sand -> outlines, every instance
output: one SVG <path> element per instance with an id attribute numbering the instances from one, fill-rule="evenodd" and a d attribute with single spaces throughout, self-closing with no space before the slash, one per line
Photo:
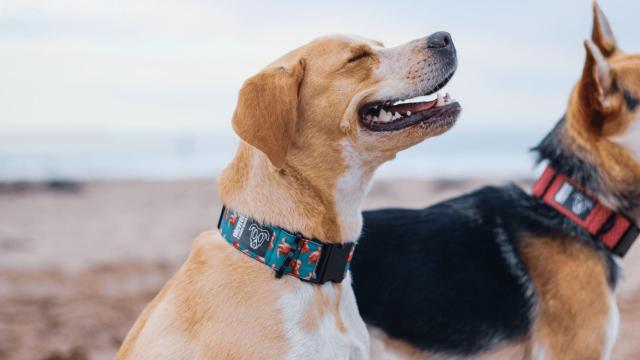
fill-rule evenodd
<path id="1" fill-rule="evenodd" d="M 0 184 L 0 359 L 111 359 L 139 312 L 177 268 L 187 257 L 192 239 L 199 233 L 215 226 L 220 206 L 214 180 L 169 182 L 97 182 L 81 184 Z M 484 184 L 502 184 L 504 180 L 472 180 L 440 181 L 388 180 L 376 182 L 366 201 L 365 208 L 389 206 L 420 207 L 463 192 Z M 626 275 L 619 292 L 623 325 L 620 339 L 616 346 L 614 359 L 640 358 L 640 271 L 640 246 L 636 246 L 624 261 Z"/>

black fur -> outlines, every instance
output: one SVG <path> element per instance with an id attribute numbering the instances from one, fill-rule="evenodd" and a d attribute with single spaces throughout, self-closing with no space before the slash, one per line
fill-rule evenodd
<path id="1" fill-rule="evenodd" d="M 566 128 L 566 121 L 564 116 L 556 125 L 552 131 L 543 139 L 541 143 L 532 150 L 538 153 L 538 162 L 546 160 L 557 170 L 579 183 L 593 193 L 601 193 L 604 188 L 598 169 L 588 161 L 584 159 L 586 157 L 577 146 L 571 149 L 567 149 L 568 143 L 562 139 L 567 139 Z"/>
<path id="2" fill-rule="evenodd" d="M 626 106 L 632 112 L 634 112 L 640 103 L 640 100 L 632 95 L 628 90 L 623 88 L 623 94 Z"/>
<path id="3" fill-rule="evenodd" d="M 491 348 L 498 343 L 525 338 L 531 331 L 537 296 L 519 252 L 520 241 L 528 234 L 546 238 L 558 235 L 568 236 L 586 244 L 601 254 L 608 265 L 610 286 L 614 287 L 618 277 L 618 270 L 609 252 L 583 229 L 541 201 L 530 196 L 513 184 L 502 187 L 490 187 L 420 210 L 389 209 L 365 212 L 363 234 L 352 263 L 353 285 L 361 314 L 367 323 L 382 329 L 389 336 L 406 341 L 422 350 L 457 355 L 471 355 Z M 561 121 L 536 149 L 542 159 L 547 159 L 557 168 L 594 190 L 603 186 L 596 168 L 561 145 L 565 120 Z"/>

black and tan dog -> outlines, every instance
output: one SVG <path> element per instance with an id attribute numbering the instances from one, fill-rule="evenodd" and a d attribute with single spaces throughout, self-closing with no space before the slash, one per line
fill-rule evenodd
<path id="1" fill-rule="evenodd" d="M 615 258 L 624 254 L 639 233 L 636 224 L 640 217 L 640 56 L 625 54 L 618 47 L 604 15 L 595 3 L 592 40 L 585 41 L 586 61 L 581 78 L 572 92 L 565 116 L 535 150 L 549 166 L 530 195 L 515 186 L 487 187 L 467 195 L 420 210 L 387 209 L 365 213 L 363 236 L 352 265 L 354 290 L 362 316 L 372 330 L 372 356 L 380 358 L 441 359 L 445 358 L 522 359 L 608 359 L 616 337 L 619 317 L 613 293 L 619 276 Z"/>

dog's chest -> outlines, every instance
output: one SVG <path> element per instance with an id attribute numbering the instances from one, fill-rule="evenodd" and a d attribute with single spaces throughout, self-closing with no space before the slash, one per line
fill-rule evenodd
<path id="1" fill-rule="evenodd" d="M 282 296 L 279 303 L 285 327 L 284 331 L 290 345 L 285 355 L 286 359 L 314 358 L 319 359 L 369 359 L 369 336 L 364 323 L 359 314 L 351 285 L 350 274 L 340 287 L 329 283 L 318 287 L 302 283 L 299 290 Z"/>

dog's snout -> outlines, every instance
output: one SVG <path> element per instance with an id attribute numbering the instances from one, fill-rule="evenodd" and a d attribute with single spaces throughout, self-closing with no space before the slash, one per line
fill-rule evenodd
<path id="1" fill-rule="evenodd" d="M 432 49 L 439 49 L 448 47 L 452 46 L 453 42 L 450 34 L 444 31 L 440 31 L 428 36 L 427 41 L 427 48 Z"/>

